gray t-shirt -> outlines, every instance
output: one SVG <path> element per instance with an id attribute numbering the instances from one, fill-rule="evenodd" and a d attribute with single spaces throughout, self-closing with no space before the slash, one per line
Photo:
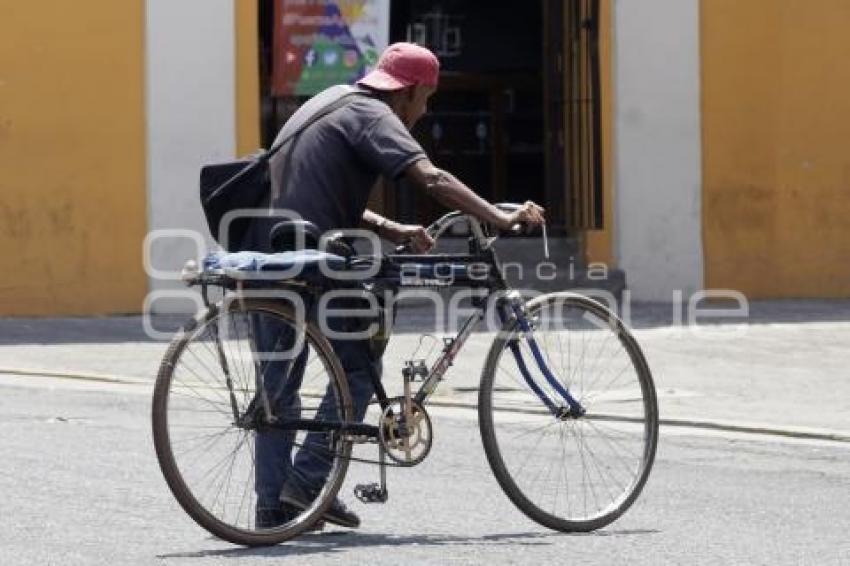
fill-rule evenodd
<path id="1" fill-rule="evenodd" d="M 422 148 L 385 102 L 365 94 L 349 97 L 344 105 L 310 125 L 271 160 L 272 207 L 293 210 L 325 231 L 358 227 L 370 193 L 380 175 L 394 180 L 412 163 L 426 156 Z M 326 90 L 307 101 L 284 125 L 276 141 L 296 130 L 316 112 L 353 88 L 345 86 L 336 86 Z"/>

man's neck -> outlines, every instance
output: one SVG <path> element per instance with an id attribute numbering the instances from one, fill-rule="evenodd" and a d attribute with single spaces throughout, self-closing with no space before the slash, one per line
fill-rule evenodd
<path id="1" fill-rule="evenodd" d="M 359 87 L 371 96 L 387 104 L 393 112 L 397 116 L 404 122 L 403 115 L 400 110 L 402 106 L 402 101 L 403 91 L 383 91 L 362 86 Z"/>

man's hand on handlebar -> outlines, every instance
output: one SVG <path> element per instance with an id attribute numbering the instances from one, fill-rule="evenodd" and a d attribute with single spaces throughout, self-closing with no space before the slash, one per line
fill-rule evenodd
<path id="1" fill-rule="evenodd" d="M 398 252 L 404 251 L 418 253 L 428 253 L 435 245 L 435 240 L 422 226 L 401 224 L 388 219 L 368 209 L 363 212 L 363 221 L 380 235 L 396 244 L 401 244 L 403 249 Z"/>
<path id="2" fill-rule="evenodd" d="M 499 224 L 498 228 L 505 230 L 512 230 L 516 225 L 539 226 L 545 224 L 544 209 L 532 201 L 527 201 L 513 212 L 503 213 L 504 219 Z"/>
<path id="3" fill-rule="evenodd" d="M 427 232 L 423 226 L 415 225 L 406 225 L 398 224 L 393 222 L 386 225 L 386 231 L 392 233 L 387 235 L 391 240 L 398 244 L 403 244 L 407 250 L 419 254 L 428 252 L 434 247 L 436 242 Z"/>

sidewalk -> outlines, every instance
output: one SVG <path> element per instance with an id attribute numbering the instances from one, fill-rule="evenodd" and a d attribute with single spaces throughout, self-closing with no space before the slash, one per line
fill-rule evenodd
<path id="1" fill-rule="evenodd" d="M 778 301 L 753 303 L 748 320 L 731 324 L 707 324 L 692 328 L 670 325 L 674 319 L 672 307 L 660 305 L 634 306 L 632 316 L 635 335 L 644 350 L 656 382 L 662 418 L 667 422 L 733 429 L 737 426 L 795 434 L 813 432 L 817 435 L 850 438 L 850 301 Z M 147 387 L 152 383 L 167 343 L 152 341 L 144 335 L 140 316 L 90 319 L 0 319 L 0 374 L 23 381 L 37 374 L 128 381 Z M 433 399 L 437 402 L 475 405 L 481 369 L 493 335 L 484 332 L 473 334 Z M 389 392 L 400 392 L 400 368 L 416 349 L 421 329 L 428 325 L 429 317 L 415 308 L 409 312 L 399 311 L 399 325 L 385 356 L 385 383 Z M 184 317 L 156 317 L 156 325 L 164 330 L 177 328 Z"/>

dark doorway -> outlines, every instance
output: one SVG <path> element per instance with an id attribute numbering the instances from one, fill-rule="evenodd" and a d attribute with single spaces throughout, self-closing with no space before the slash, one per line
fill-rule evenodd
<path id="1" fill-rule="evenodd" d="M 458 0 L 401 0 L 392 2 L 390 41 L 414 41 L 429 47 L 441 60 L 440 86 L 430 105 L 429 112 L 416 127 L 414 133 L 436 165 L 455 174 L 484 198 L 493 201 L 521 202 L 529 199 L 545 203 L 545 169 L 543 84 L 544 62 L 542 6 L 541 2 L 469 2 Z M 386 207 L 405 221 L 427 223 L 442 212 L 441 207 L 430 199 L 400 187 L 387 187 Z"/>
<path id="2" fill-rule="evenodd" d="M 565 91 L 564 71 L 572 48 L 565 31 L 565 13 L 563 0 L 541 0 L 526 2 L 471 2 L 463 0 L 392 0 L 391 5 L 390 41 L 413 41 L 431 48 L 441 60 L 440 88 L 431 103 L 429 111 L 413 132 L 435 164 L 453 173 L 483 197 L 494 202 L 536 200 L 548 209 L 547 217 L 554 232 L 563 232 L 569 224 L 570 180 L 565 164 L 565 113 L 570 93 Z M 272 66 L 273 0 L 259 0 L 263 142 L 267 148 L 281 125 L 307 97 L 271 97 L 269 81 Z M 383 183 L 369 205 L 385 215 L 407 222 L 428 224 L 444 211 L 437 202 L 400 184 Z M 571 0 L 567 6 L 586 0 Z"/>

